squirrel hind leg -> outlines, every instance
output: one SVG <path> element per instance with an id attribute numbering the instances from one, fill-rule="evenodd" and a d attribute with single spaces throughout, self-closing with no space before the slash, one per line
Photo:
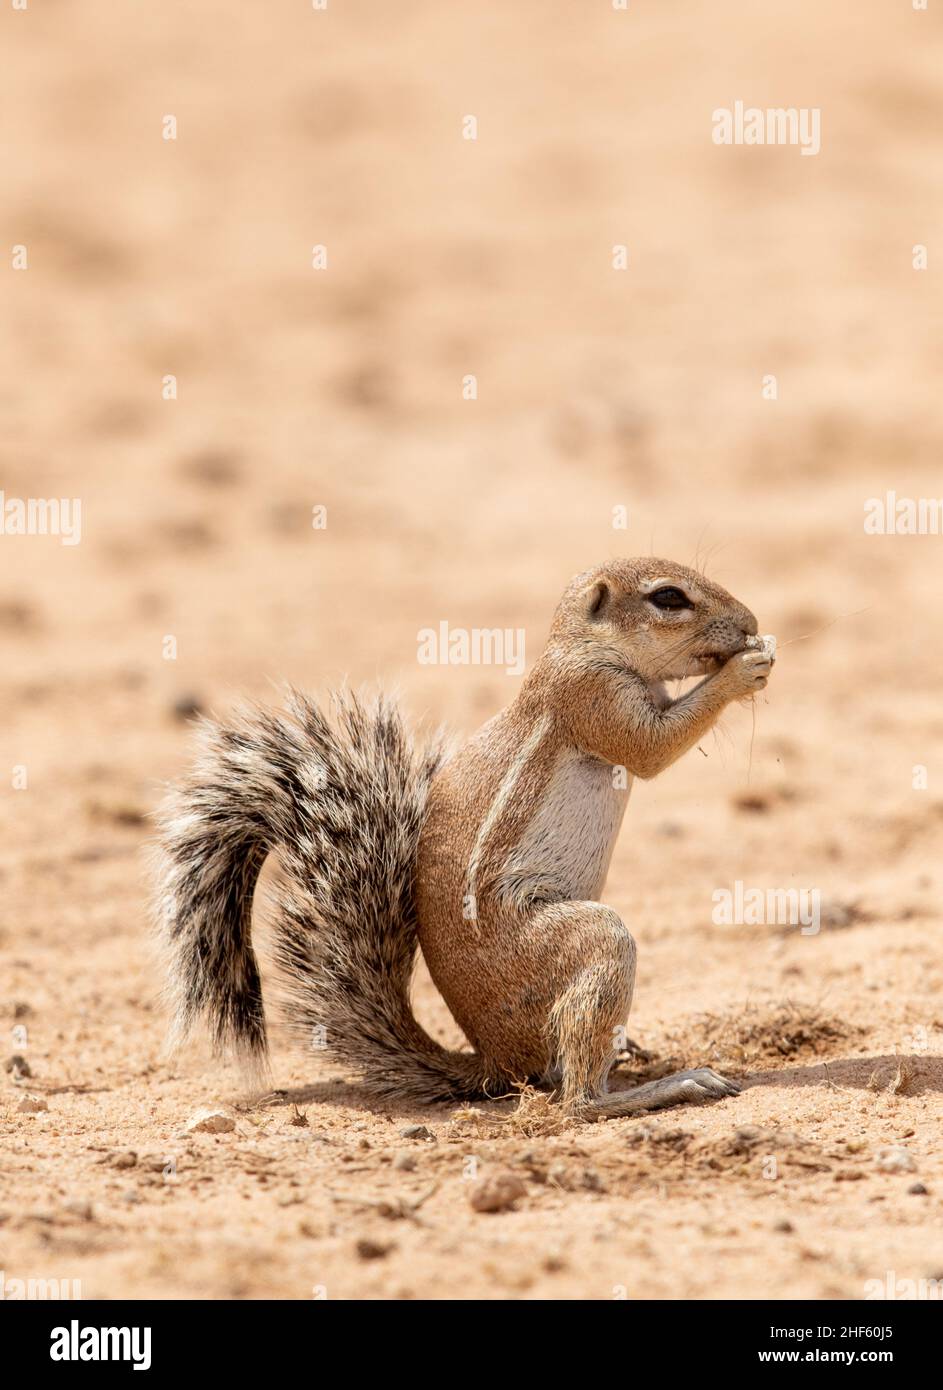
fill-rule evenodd
<path id="1" fill-rule="evenodd" d="M 548 1018 L 552 1052 L 550 1072 L 561 1077 L 560 1095 L 563 1105 L 576 1108 L 605 1092 L 607 1076 L 615 1060 L 618 1036 L 630 1012 L 635 980 L 636 942 L 614 910 L 594 902 L 567 902 L 544 907 L 538 915 L 540 936 L 549 961 L 553 961 L 553 998 Z"/>
<path id="2" fill-rule="evenodd" d="M 616 1054 L 616 1039 L 630 1012 L 635 976 L 636 953 L 635 942 L 615 912 L 596 903 L 570 903 L 549 909 L 548 915 L 565 909 L 568 941 L 578 940 L 580 961 L 555 998 L 550 1015 L 550 1029 L 554 1047 L 554 1067 L 561 1072 L 561 1103 L 573 1114 L 588 1121 L 614 1118 L 686 1103 L 698 1103 L 738 1095 L 741 1086 L 705 1066 L 684 1071 L 625 1091 L 608 1092 L 606 1082 Z M 561 949 L 558 959 L 566 960 L 566 953 Z"/>

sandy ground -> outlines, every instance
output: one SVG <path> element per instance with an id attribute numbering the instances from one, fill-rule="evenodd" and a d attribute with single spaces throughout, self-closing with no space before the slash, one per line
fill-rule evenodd
<path id="1" fill-rule="evenodd" d="M 29 1063 L 0 1075 L 0 1270 L 14 1278 L 80 1280 L 84 1297 L 533 1299 L 867 1297 L 870 1285 L 943 1276 L 943 949 L 940 938 L 943 718 L 940 708 L 940 537 L 864 534 L 866 498 L 940 495 L 940 11 L 858 0 L 660 5 L 349 3 L 98 7 L 61 3 L 3 11 L 4 246 L 27 246 L 28 270 L 6 270 L 0 343 L 1 483 L 7 498 L 81 497 L 82 544 L 45 536 L 0 537 L 2 666 L 0 1000 L 4 1052 Z M 661 1065 L 709 1062 L 744 1079 L 743 1095 L 716 1105 L 590 1127 L 560 1125 L 541 1103 L 392 1109 L 374 1106 L 324 1057 L 275 1048 L 269 1099 L 250 1098 L 202 1040 L 168 1061 L 148 936 L 144 845 L 161 786 L 187 763 L 187 702 L 218 711 L 288 680 L 317 692 L 344 678 L 396 683 L 410 712 L 470 731 L 514 695 L 518 679 L 492 667 L 420 667 L 415 634 L 426 625 L 525 627 L 532 659 L 566 579 L 605 555 L 650 552 L 695 561 L 749 604 L 782 645 L 770 690 L 657 782 L 636 787 L 606 893 L 639 940 L 640 973 L 630 1033 Z M 735 102 L 822 108 L 822 152 L 713 146 L 710 112 Z M 735 885 L 821 890 L 823 928 L 713 924 L 713 893 Z M 474 1173 L 523 1180 L 515 1210 L 479 1214 L 469 1202 Z M 416 1009 L 444 1039 L 458 1031 L 422 973 Z M 184 1133 L 200 1106 L 225 1108 L 236 1127 L 221 1135 Z M 627 271 L 612 270 L 613 245 L 629 247 Z M 327 270 L 311 269 L 312 246 L 327 246 Z M 927 271 L 912 268 L 917 243 L 930 246 Z M 478 116 L 478 141 L 461 139 L 467 114 Z"/>

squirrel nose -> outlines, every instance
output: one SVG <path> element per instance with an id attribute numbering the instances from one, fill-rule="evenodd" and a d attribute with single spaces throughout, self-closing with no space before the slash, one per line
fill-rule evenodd
<path id="1" fill-rule="evenodd" d="M 758 623 L 756 618 L 750 610 L 743 608 L 740 614 L 740 620 L 742 628 L 747 636 L 755 636 L 758 632 Z"/>

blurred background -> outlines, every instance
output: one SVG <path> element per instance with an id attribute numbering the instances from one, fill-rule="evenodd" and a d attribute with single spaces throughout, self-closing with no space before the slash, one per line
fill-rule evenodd
<path id="1" fill-rule="evenodd" d="M 176 702 L 218 706 L 286 679 L 317 690 L 344 678 L 398 682 L 413 710 L 470 730 L 515 693 L 501 668 L 418 667 L 415 634 L 428 625 L 525 627 L 532 660 L 568 576 L 611 554 L 651 552 L 706 567 L 786 643 L 757 734 L 816 732 L 809 774 L 856 808 L 914 802 L 908 769 L 938 751 L 939 537 L 866 536 L 863 505 L 870 496 L 940 494 L 942 317 L 935 249 L 940 229 L 940 16 L 905 3 L 612 5 L 551 3 L 443 7 L 432 3 L 233 6 L 210 3 L 124 8 L 52 3 L 2 14 L 5 256 L 2 329 L 2 483 L 7 497 L 81 497 L 83 542 L 5 535 L 2 546 L 6 762 L 31 766 L 31 792 L 7 832 L 31 842 L 38 822 L 61 825 L 64 796 L 85 795 L 92 768 L 141 798 L 183 758 Z M 821 109 L 821 150 L 714 145 L 712 111 L 735 103 Z M 730 774 L 745 775 L 743 721 L 731 715 Z M 12 247 L 27 247 L 28 270 L 12 270 Z M 913 269 L 913 246 L 928 247 L 928 269 Z"/>
<path id="2" fill-rule="evenodd" d="M 939 911 L 941 537 L 864 534 L 867 498 L 941 496 L 941 7 L 915 12 L 909 0 L 769 0 L 763 4 L 518 0 L 514 5 L 279 1 L 252 6 L 175 0 L 121 7 L 33 0 L 1 12 L 3 158 L 0 484 L 8 498 L 80 497 L 82 544 L 35 536 L 0 538 L 1 768 L 26 767 L 29 789 L 3 792 L 1 944 L 13 992 L 62 1019 L 74 1052 L 113 1067 L 116 1027 L 156 1048 L 139 853 L 161 784 L 185 765 L 189 712 L 274 694 L 283 679 L 318 692 L 344 679 L 397 684 L 411 713 L 470 732 L 518 690 L 501 667 L 419 667 L 416 634 L 424 626 L 525 627 L 531 662 L 568 577 L 609 555 L 651 553 L 705 568 L 753 609 L 782 645 L 768 693 L 656 784 L 637 788 L 608 893 L 642 943 L 638 1026 L 650 1036 L 681 1012 L 804 981 L 818 1000 L 839 980 L 843 1012 L 879 1020 L 887 985 L 915 993 L 916 1017 L 931 1021 L 943 967 L 927 929 Z M 835 944 L 716 938 L 709 893 L 736 880 L 821 887 L 848 929 Z M 821 152 L 713 144 L 712 112 L 744 104 L 821 109 Z M 443 1032 L 454 1027 L 423 984 L 419 1003 Z M 718 973 L 690 954 L 700 932 Z M 14 247 L 27 247 L 28 269 L 14 269 Z"/>

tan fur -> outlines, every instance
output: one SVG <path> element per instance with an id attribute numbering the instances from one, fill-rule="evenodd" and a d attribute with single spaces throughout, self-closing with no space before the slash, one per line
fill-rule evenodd
<path id="1" fill-rule="evenodd" d="M 626 1093 L 622 1105 L 605 1091 L 616 1029 L 627 1019 L 634 981 L 635 945 L 618 915 L 598 902 L 633 777 L 651 778 L 675 761 L 710 729 L 727 704 L 765 686 L 771 663 L 762 651 L 744 649 L 758 627 L 751 612 L 701 575 L 664 560 L 612 561 L 572 581 L 556 613 L 548 645 L 525 680 L 518 697 L 447 762 L 432 782 L 419 849 L 417 883 L 420 941 L 434 981 L 491 1074 L 511 1081 L 561 1075 L 564 1100 L 588 1112 L 621 1113 L 638 1108 L 644 1090 L 651 1105 L 735 1089 L 705 1070 Z M 659 582 L 682 587 L 695 606 L 680 613 L 661 613 L 647 599 Z M 669 701 L 661 681 L 707 672 L 706 679 L 676 702 Z"/>
<path id="2" fill-rule="evenodd" d="M 599 901 L 634 777 L 652 778 L 702 738 L 729 703 L 764 687 L 774 658 L 748 609 L 696 572 L 660 559 L 613 560 L 572 580 L 558 608 L 548 643 L 513 702 L 452 756 L 411 739 L 394 705 L 337 696 L 332 721 L 304 696 L 292 695 L 286 715 L 255 709 L 227 724 L 205 723 L 197 770 L 169 799 L 162 816 L 158 914 L 181 1037 L 199 1015 L 208 1015 L 218 1041 L 264 1059 L 267 1027 L 250 928 L 254 884 L 267 852 L 279 852 L 287 883 L 279 902 L 275 944 L 293 1028 L 355 1070 L 375 1095 L 428 1100 L 495 1094 L 526 1080 L 551 1080 L 573 1111 L 593 1119 L 736 1093 L 737 1086 L 703 1067 L 618 1094 L 606 1090 L 616 1032 L 628 1018 L 635 978 L 636 944 L 617 914 Z M 475 1051 L 447 1051 L 424 1032 L 409 1008 L 409 981 L 419 941 L 435 982 Z M 700 673 L 706 679 L 673 702 L 662 682 Z M 684 591 L 684 607 L 670 612 L 656 605 L 665 585 Z"/>

